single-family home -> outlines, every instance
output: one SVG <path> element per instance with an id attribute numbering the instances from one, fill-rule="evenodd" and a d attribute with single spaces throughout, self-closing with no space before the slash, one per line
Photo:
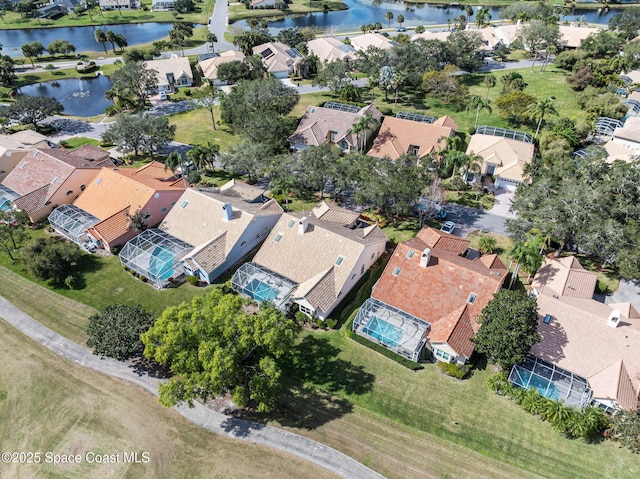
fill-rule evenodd
<path id="1" fill-rule="evenodd" d="M 446 116 L 427 122 L 432 118 L 419 115 L 404 114 L 400 112 L 396 117 L 384 116 L 382 124 L 371 148 L 367 153 L 368 156 L 379 158 L 388 158 L 394 161 L 406 154 L 413 155 L 419 160 L 445 148 L 446 144 L 445 140 L 455 135 L 457 126 L 451 117 Z"/>
<path id="2" fill-rule="evenodd" d="M 360 221 L 358 213 L 322 202 L 310 211 L 283 214 L 251 262 L 243 264 L 233 276 L 232 283 L 234 290 L 259 302 L 267 301 L 284 311 L 292 304 L 298 305 L 300 311 L 309 316 L 325 320 L 385 250 L 387 238 L 376 224 L 370 225 Z"/>
<path id="3" fill-rule="evenodd" d="M 510 372 L 509 379 L 512 383 L 525 388 L 536 388 L 543 396 L 561 401 L 570 406 L 583 407 L 593 402 L 606 410 L 620 408 L 631 411 L 639 407 L 640 379 L 640 313 L 631 303 L 604 304 L 592 298 L 597 281 L 597 274 L 585 270 L 575 257 L 571 256 L 560 259 L 546 259 L 544 264 L 538 271 L 532 284 L 538 307 L 538 331 L 542 339 L 531 348 L 530 355 L 523 363 L 515 365 Z"/>
<path id="4" fill-rule="evenodd" d="M 157 90 L 159 92 L 172 93 L 176 91 L 176 87 L 190 87 L 193 83 L 193 76 L 188 57 L 180 57 L 172 54 L 170 58 L 147 61 L 146 68 L 157 72 L 158 85 Z"/>
<path id="5" fill-rule="evenodd" d="M 597 35 L 601 29 L 597 27 L 585 26 L 580 26 L 573 22 L 568 25 L 559 25 L 560 42 L 560 46 L 569 49 L 575 49 L 579 48 L 584 40 L 591 34 Z"/>
<path id="6" fill-rule="evenodd" d="M 227 85 L 227 81 L 220 81 L 218 78 L 218 69 L 220 65 L 234 61 L 243 61 L 245 58 L 244 54 L 238 50 L 230 50 L 228 51 L 218 53 L 211 57 L 204 60 L 199 61 L 199 67 L 202 73 L 202 77 L 207 79 L 212 84 L 215 86 Z"/>
<path id="7" fill-rule="evenodd" d="M 524 174 L 525 166 L 533 160 L 535 152 L 535 148 L 530 135 L 524 133 L 492 127 L 478 127 L 476 134 L 472 135 L 466 151 L 466 155 L 476 155 L 482 158 L 481 170 L 477 172 L 468 171 L 465 181 L 470 182 L 477 182 L 484 176 L 495 176 L 494 187 L 498 188 L 513 189 L 525 181 Z"/>
<path id="8" fill-rule="evenodd" d="M 622 126 L 615 127 L 611 140 L 612 142 L 637 152 L 640 148 L 640 117 L 634 116 L 630 116 L 624 122 Z"/>
<path id="9" fill-rule="evenodd" d="M 12 201 L 15 207 L 27 213 L 33 222 L 37 222 L 48 216 L 53 209 L 60 205 L 72 203 L 97 175 L 104 166 L 114 167 L 108 152 L 92 145 L 85 145 L 72 151 L 48 148 L 33 148 L 23 157 L 21 162 L 8 173 L 2 182 L 3 189 L 11 192 L 14 197 Z"/>
<path id="10" fill-rule="evenodd" d="M 152 0 L 152 11 L 163 11 L 174 10 L 175 6 L 175 0 Z"/>
<path id="11" fill-rule="evenodd" d="M 423 347 L 430 349 L 437 360 L 464 364 L 475 350 L 471 340 L 479 329 L 477 318 L 485 306 L 501 288 L 508 270 L 496 254 L 471 258 L 468 252 L 470 241 L 426 226 L 415 237 L 398 245 L 369 298 L 359 310 L 353 324 L 353 331 L 414 361 L 419 360 Z"/>
<path id="12" fill-rule="evenodd" d="M 276 6 L 277 0 L 250 0 L 250 7 L 253 8 L 276 8 Z"/>
<path id="13" fill-rule="evenodd" d="M 411 36 L 411 41 L 416 41 L 421 39 L 424 40 L 437 40 L 443 42 L 447 40 L 449 36 L 452 32 L 450 31 L 439 31 L 435 32 L 433 31 L 425 30 L 423 33 L 415 34 Z"/>
<path id="14" fill-rule="evenodd" d="M 330 102 L 326 102 L 323 107 L 313 106 L 308 107 L 305 113 L 300 121 L 296 130 L 288 139 L 292 149 L 300 151 L 310 146 L 316 146 L 324 144 L 338 145 L 342 150 L 347 151 L 357 150 L 366 138 L 370 139 L 379 126 L 383 115 L 374 105 L 370 104 L 361 108 L 356 106 Z M 354 125 L 368 115 L 372 118 L 371 127 L 358 135 L 352 131 Z"/>
<path id="15" fill-rule="evenodd" d="M 296 49 L 280 42 L 270 42 L 253 47 L 253 54 L 261 57 L 263 64 L 267 71 L 277 78 L 286 78 L 298 72 L 298 68 L 303 59 L 302 54 Z"/>
<path id="16" fill-rule="evenodd" d="M 141 6 L 138 0 L 99 0 L 99 6 L 101 10 L 113 10 L 126 9 L 128 10 L 133 9 L 137 9 Z"/>
<path id="17" fill-rule="evenodd" d="M 170 277 L 176 278 L 183 274 L 187 276 L 196 276 L 200 282 L 209 284 L 248 254 L 266 238 L 284 211 L 275 200 L 265 198 L 263 189 L 240 182 L 232 180 L 219 188 L 191 188 L 186 190 L 173 208 L 157 229 L 147 230 L 128 242 L 120 253 L 122 263 L 155 282 L 160 287 L 164 286 L 163 282 Z M 165 262 L 162 268 L 157 267 L 157 257 L 147 255 L 148 243 L 157 248 L 160 244 L 164 245 L 164 255 L 172 260 Z"/>
<path id="18" fill-rule="evenodd" d="M 96 177 L 88 183 L 82 192 L 72 204 L 61 205 L 53 211 L 48 219 L 53 229 L 70 240 L 90 250 L 97 248 L 109 249 L 122 245 L 137 234 L 130 219 L 135 215 L 144 215 L 140 219 L 141 226 L 148 227 L 156 225 L 161 222 L 183 193 L 185 186 L 183 179 L 178 179 L 161 163 L 153 161 L 139 168 L 102 168 Z"/>
<path id="19" fill-rule="evenodd" d="M 373 47 L 384 50 L 389 50 L 398 44 L 382 34 L 373 32 L 355 36 L 350 38 L 351 45 L 358 51 L 366 51 L 369 47 Z"/>
<path id="20" fill-rule="evenodd" d="M 317 56 L 321 63 L 329 63 L 340 60 L 345 60 L 352 63 L 357 57 L 357 53 L 355 49 L 352 45 L 346 44 L 334 37 L 320 37 L 307 42 L 308 53 Z"/>
<path id="21" fill-rule="evenodd" d="M 31 130 L 25 130 L 9 135 L 0 134 L 0 183 L 14 167 L 18 165 L 33 147 L 44 148 L 48 148 L 54 145 L 47 143 L 47 137 Z M 31 138 L 30 133 L 36 136 Z"/>

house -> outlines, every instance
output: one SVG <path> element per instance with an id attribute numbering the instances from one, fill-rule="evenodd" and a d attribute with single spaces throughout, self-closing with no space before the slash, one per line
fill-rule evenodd
<path id="1" fill-rule="evenodd" d="M 141 6 L 138 0 L 99 0 L 99 6 L 101 10 L 112 10 L 127 9 L 125 10 L 137 9 Z"/>
<path id="2" fill-rule="evenodd" d="M 152 0 L 152 11 L 163 11 L 174 10 L 175 6 L 175 0 Z"/>
<path id="3" fill-rule="evenodd" d="M 241 266 L 233 276 L 232 285 L 234 290 L 259 302 L 268 301 L 281 310 L 285 310 L 292 304 L 296 304 L 303 313 L 311 317 L 325 320 L 385 250 L 386 237 L 377 225 L 369 225 L 360 221 L 358 213 L 322 202 L 311 211 L 291 213 L 284 213 L 269 235 L 252 261 Z"/>
<path id="4" fill-rule="evenodd" d="M 365 33 L 367 34 L 357 35 L 350 38 L 351 45 L 358 51 L 366 51 L 369 47 L 373 47 L 384 50 L 389 50 L 398 44 L 387 37 L 379 33 Z"/>
<path id="5" fill-rule="evenodd" d="M 415 155 L 419 160 L 444 148 L 446 139 L 454 136 L 457 129 L 455 122 L 449 116 L 444 116 L 430 123 L 421 121 L 424 117 L 420 117 L 413 120 L 397 117 L 386 116 L 371 148 L 367 153 L 368 156 L 379 158 L 388 158 L 394 161 L 406 154 Z"/>
<path id="6" fill-rule="evenodd" d="M 286 78 L 293 74 L 297 73 L 298 66 L 302 63 L 303 57 L 298 50 L 280 42 L 270 42 L 253 47 L 253 54 L 260 56 L 267 71 L 277 78 Z"/>
<path id="7" fill-rule="evenodd" d="M 23 160 L 33 147 L 46 148 L 50 147 L 45 136 L 30 130 L 25 130 L 9 135 L 0 134 L 0 182 L 6 177 L 9 172 Z M 33 137 L 25 132 L 33 133 Z"/>
<path id="8" fill-rule="evenodd" d="M 476 134 L 472 135 L 466 151 L 467 155 L 477 155 L 483 159 L 480 172 L 468 172 L 465 182 L 479 182 L 482 176 L 495 176 L 494 187 L 498 188 L 513 189 L 525 181 L 524 176 L 524 168 L 534 159 L 535 149 L 534 145 L 530 139 L 530 135 L 524 134 L 510 130 L 497 129 L 492 127 L 479 127 Z M 482 134 L 486 131 L 496 134 Z"/>
<path id="9" fill-rule="evenodd" d="M 137 234 L 132 227 L 130 217 L 137 214 L 143 214 L 142 222 L 148 227 L 158 224 L 178 200 L 185 189 L 184 180 L 176 178 L 171 171 L 167 171 L 162 163 L 152 162 L 138 168 L 102 168 L 96 177 L 84 187 L 82 192 L 71 205 L 63 205 L 55 209 L 49 217 L 50 224 L 58 232 L 72 241 L 89 249 L 102 248 L 109 250 L 114 247 L 120 246 Z"/>
<path id="10" fill-rule="evenodd" d="M 412 35 L 411 41 L 416 41 L 421 39 L 424 40 L 436 40 L 444 42 L 448 39 L 449 35 L 453 32 L 449 31 L 441 31 L 435 32 L 426 30 L 422 33 Z"/>
<path id="11" fill-rule="evenodd" d="M 244 54 L 240 51 L 236 50 L 228 50 L 230 51 L 221 52 L 212 57 L 199 61 L 199 67 L 202 72 L 202 77 L 206 79 L 215 86 L 227 85 L 227 82 L 218 80 L 217 72 L 220 65 L 234 61 L 243 61 L 245 58 Z"/>
<path id="12" fill-rule="evenodd" d="M 300 151 L 310 146 L 317 146 L 326 143 L 339 146 L 344 151 L 357 150 L 361 139 L 352 131 L 353 125 L 369 114 L 371 115 L 372 126 L 363 133 L 369 139 L 379 126 L 382 116 L 381 112 L 371 104 L 361 108 L 354 106 L 331 102 L 327 102 L 323 107 L 313 106 L 308 107 L 305 113 L 300 121 L 296 130 L 288 139 L 292 149 Z"/>
<path id="13" fill-rule="evenodd" d="M 568 25 L 559 25 L 560 41 L 560 46 L 569 49 L 575 49 L 579 48 L 584 40 L 591 34 L 598 34 L 601 29 L 597 27 L 579 26 L 573 22 Z"/>
<path id="14" fill-rule="evenodd" d="M 233 180 L 219 188 L 193 188 L 187 189 L 167 216 L 157 228 L 160 232 L 178 239 L 191 246 L 191 250 L 180 258 L 176 258 L 176 265 L 172 267 L 188 276 L 197 276 L 201 282 L 210 283 L 247 255 L 266 238 L 284 211 L 275 200 L 264 198 L 264 189 Z M 127 256 L 128 252 L 123 249 L 120 256 L 128 259 L 122 263 L 132 265 L 136 262 Z M 135 269 L 148 276 L 149 272 L 144 265 L 136 265 Z"/>
<path id="15" fill-rule="evenodd" d="M 627 148 L 636 152 L 640 149 L 640 117 L 632 116 L 627 118 L 623 125 L 615 127 L 611 140 L 614 143 Z"/>
<path id="16" fill-rule="evenodd" d="M 190 87 L 193 83 L 193 76 L 188 57 L 180 57 L 172 54 L 171 58 L 147 61 L 145 66 L 149 70 L 155 70 L 157 73 L 158 83 L 157 92 L 172 93 L 176 91 L 176 87 Z"/>
<path id="17" fill-rule="evenodd" d="M 33 148 L 12 171 L 8 173 L 2 182 L 2 186 L 14 193 L 13 205 L 28 214 L 32 222 L 37 222 L 47 217 L 53 209 L 59 205 L 72 203 L 85 188 L 98 174 L 103 167 L 114 167 L 107 151 L 90 145 L 85 145 L 73 151 L 47 148 Z"/>
<path id="18" fill-rule="evenodd" d="M 508 271 L 496 254 L 469 259 L 467 251 L 471 242 L 426 226 L 414 238 L 399 244 L 372 292 L 371 298 L 366 301 L 358 312 L 353 324 L 353 331 L 417 362 L 424 346 L 431 350 L 436 359 L 463 364 L 470 358 L 475 346 L 471 341 L 479 327 L 476 319 L 487 304 L 501 288 Z"/>
<path id="19" fill-rule="evenodd" d="M 255 8 L 276 8 L 276 6 L 277 0 L 250 0 L 250 6 L 252 9 Z"/>
<path id="20" fill-rule="evenodd" d="M 560 259 L 546 259 L 545 263 L 538 271 L 532 284 L 538 307 L 538 331 L 542 339 L 531 348 L 530 355 L 525 362 L 514 366 L 509 377 L 512 383 L 525 388 L 535 387 L 543 396 L 563 401 L 567 405 L 582 407 L 592 402 L 605 409 L 621 408 L 630 411 L 638 409 L 640 388 L 640 314 L 630 303 L 604 304 L 592 298 L 597 281 L 597 274 L 585 270 L 575 257 L 570 256 Z"/>
<path id="21" fill-rule="evenodd" d="M 357 53 L 354 47 L 339 40 L 333 37 L 320 37 L 306 43 L 309 54 L 316 55 L 322 64 L 329 63 L 340 60 L 344 60 L 350 62 L 354 61 L 357 57 Z"/>

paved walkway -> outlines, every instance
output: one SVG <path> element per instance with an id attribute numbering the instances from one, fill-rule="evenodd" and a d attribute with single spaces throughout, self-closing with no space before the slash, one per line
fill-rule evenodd
<path id="1" fill-rule="evenodd" d="M 226 416 L 210 409 L 199 403 L 194 403 L 194 408 L 185 405 L 173 408 L 190 421 L 214 433 L 249 442 L 256 443 L 282 451 L 312 462 L 344 478 L 351 479 L 384 479 L 382 476 L 347 456 L 329 447 L 312 440 L 290 432 L 261 424 Z M 55 353 L 88 368 L 129 381 L 157 396 L 159 380 L 134 370 L 126 364 L 109 358 L 101 359 L 86 348 L 70 341 L 47 328 L 0 296 L 0 317 L 26 335 Z"/>

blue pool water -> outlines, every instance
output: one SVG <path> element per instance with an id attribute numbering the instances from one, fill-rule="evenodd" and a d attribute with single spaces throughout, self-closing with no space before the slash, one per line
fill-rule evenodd
<path id="1" fill-rule="evenodd" d="M 173 267 L 175 256 L 173 252 L 169 249 L 159 246 L 153 251 L 149 266 L 149 276 L 155 279 L 161 280 L 165 280 L 173 276 L 174 271 Z"/>
<path id="2" fill-rule="evenodd" d="M 402 329 L 391 324 L 377 317 L 372 317 L 369 321 L 366 327 L 362 328 L 364 333 L 378 340 L 392 348 L 396 348 L 403 335 Z"/>
<path id="3" fill-rule="evenodd" d="M 248 286 L 244 288 L 245 294 L 246 294 L 255 300 L 259 302 L 271 301 L 276 297 L 278 292 L 270 286 L 254 278 Z"/>
<path id="4" fill-rule="evenodd" d="M 531 372 L 524 370 L 520 370 L 520 376 L 522 377 L 523 381 L 522 387 L 527 387 L 527 380 L 528 382 L 528 387 L 533 388 L 535 387 L 542 396 L 554 400 L 558 400 L 560 395 L 559 392 L 553 383 L 548 380 L 532 374 Z"/>

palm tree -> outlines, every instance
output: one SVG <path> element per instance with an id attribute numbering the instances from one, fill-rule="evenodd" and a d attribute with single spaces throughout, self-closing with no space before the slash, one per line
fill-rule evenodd
<path id="1" fill-rule="evenodd" d="M 385 13 L 385 18 L 388 22 L 388 25 L 390 29 L 391 20 L 392 21 L 394 17 L 394 16 L 392 12 L 390 11 L 389 11 Z"/>
<path id="2" fill-rule="evenodd" d="M 464 162 L 466 158 L 466 154 L 463 152 L 456 149 L 446 149 L 442 154 L 443 172 L 451 168 L 451 174 L 450 179 L 452 179 L 459 170 L 456 168 L 461 166 Z"/>
<path id="3" fill-rule="evenodd" d="M 167 156 L 164 162 L 164 167 L 165 171 L 170 170 L 175 174 L 178 167 L 182 165 L 183 159 L 178 151 L 174 150 Z"/>
<path id="4" fill-rule="evenodd" d="M 104 31 L 100 29 L 96 29 L 94 33 L 94 37 L 97 42 L 102 44 L 105 52 L 105 54 L 107 54 L 107 50 L 106 45 L 107 39 L 106 35 Z"/>
<path id="5" fill-rule="evenodd" d="M 463 165 L 465 169 L 465 173 L 464 176 L 466 182 L 468 175 L 470 171 L 471 172 L 478 175 L 481 171 L 483 162 L 484 161 L 482 157 L 472 152 L 469 154 L 465 154 L 463 161 Z"/>
<path id="6" fill-rule="evenodd" d="M 466 110 L 469 111 L 473 109 L 476 109 L 476 114 L 474 128 L 477 128 L 478 124 L 479 115 L 481 110 L 486 109 L 491 115 L 492 109 L 490 104 L 490 100 L 483 98 L 477 95 L 473 95 L 467 105 Z"/>
<path id="7" fill-rule="evenodd" d="M 211 44 L 212 51 L 216 52 L 215 51 L 215 44 L 218 40 L 216 34 L 211 32 L 210 31 L 207 35 L 206 43 Z"/>
<path id="8" fill-rule="evenodd" d="M 401 14 L 397 16 L 397 22 L 401 27 L 405 20 L 405 17 Z"/>
<path id="9" fill-rule="evenodd" d="M 537 137 L 542 123 L 544 119 L 547 114 L 558 115 L 558 112 L 551 98 L 545 98 L 547 99 L 542 99 L 535 103 L 533 103 L 527 108 L 526 113 L 532 118 L 538 118 L 537 130 L 536 128 L 535 136 Z"/>
<path id="10" fill-rule="evenodd" d="M 486 99 L 488 100 L 489 94 L 489 90 L 497 85 L 497 78 L 492 74 L 491 74 L 484 76 L 483 83 L 487 89 Z"/>
<path id="11" fill-rule="evenodd" d="M 125 36 L 122 34 L 115 34 L 115 38 L 114 40 L 117 45 L 121 51 L 122 53 L 127 45 L 128 47 L 128 43 Z"/>
<path id="12" fill-rule="evenodd" d="M 489 25 L 489 20 L 491 20 L 491 15 L 489 9 L 485 6 L 484 6 L 480 8 L 476 14 L 476 24 L 478 28 L 482 28 L 488 25 Z"/>
<path id="13" fill-rule="evenodd" d="M 106 41 L 109 41 L 112 45 L 113 52 L 115 55 L 116 51 L 115 48 L 116 36 L 114 32 L 109 30 L 105 33 Z"/>
<path id="14" fill-rule="evenodd" d="M 405 75 L 401 72 L 399 71 L 395 71 L 393 76 L 391 80 L 391 86 L 395 91 L 394 106 L 398 105 L 397 104 L 399 88 L 402 86 L 406 79 Z"/>
<path id="15" fill-rule="evenodd" d="M 375 126 L 376 122 L 373 120 L 371 111 L 367 113 L 354 123 L 349 131 L 354 134 L 358 137 L 358 151 L 363 151 L 366 146 L 367 142 L 367 131 Z"/>
<path id="16" fill-rule="evenodd" d="M 497 242 L 496 238 L 487 234 L 483 234 L 479 241 L 479 249 L 481 253 L 486 254 L 492 254 L 496 250 L 497 246 Z"/>
<path id="17" fill-rule="evenodd" d="M 444 137 L 445 146 L 446 150 L 453 150 L 462 151 L 465 145 L 464 137 L 461 135 L 455 134 L 450 137 Z"/>

